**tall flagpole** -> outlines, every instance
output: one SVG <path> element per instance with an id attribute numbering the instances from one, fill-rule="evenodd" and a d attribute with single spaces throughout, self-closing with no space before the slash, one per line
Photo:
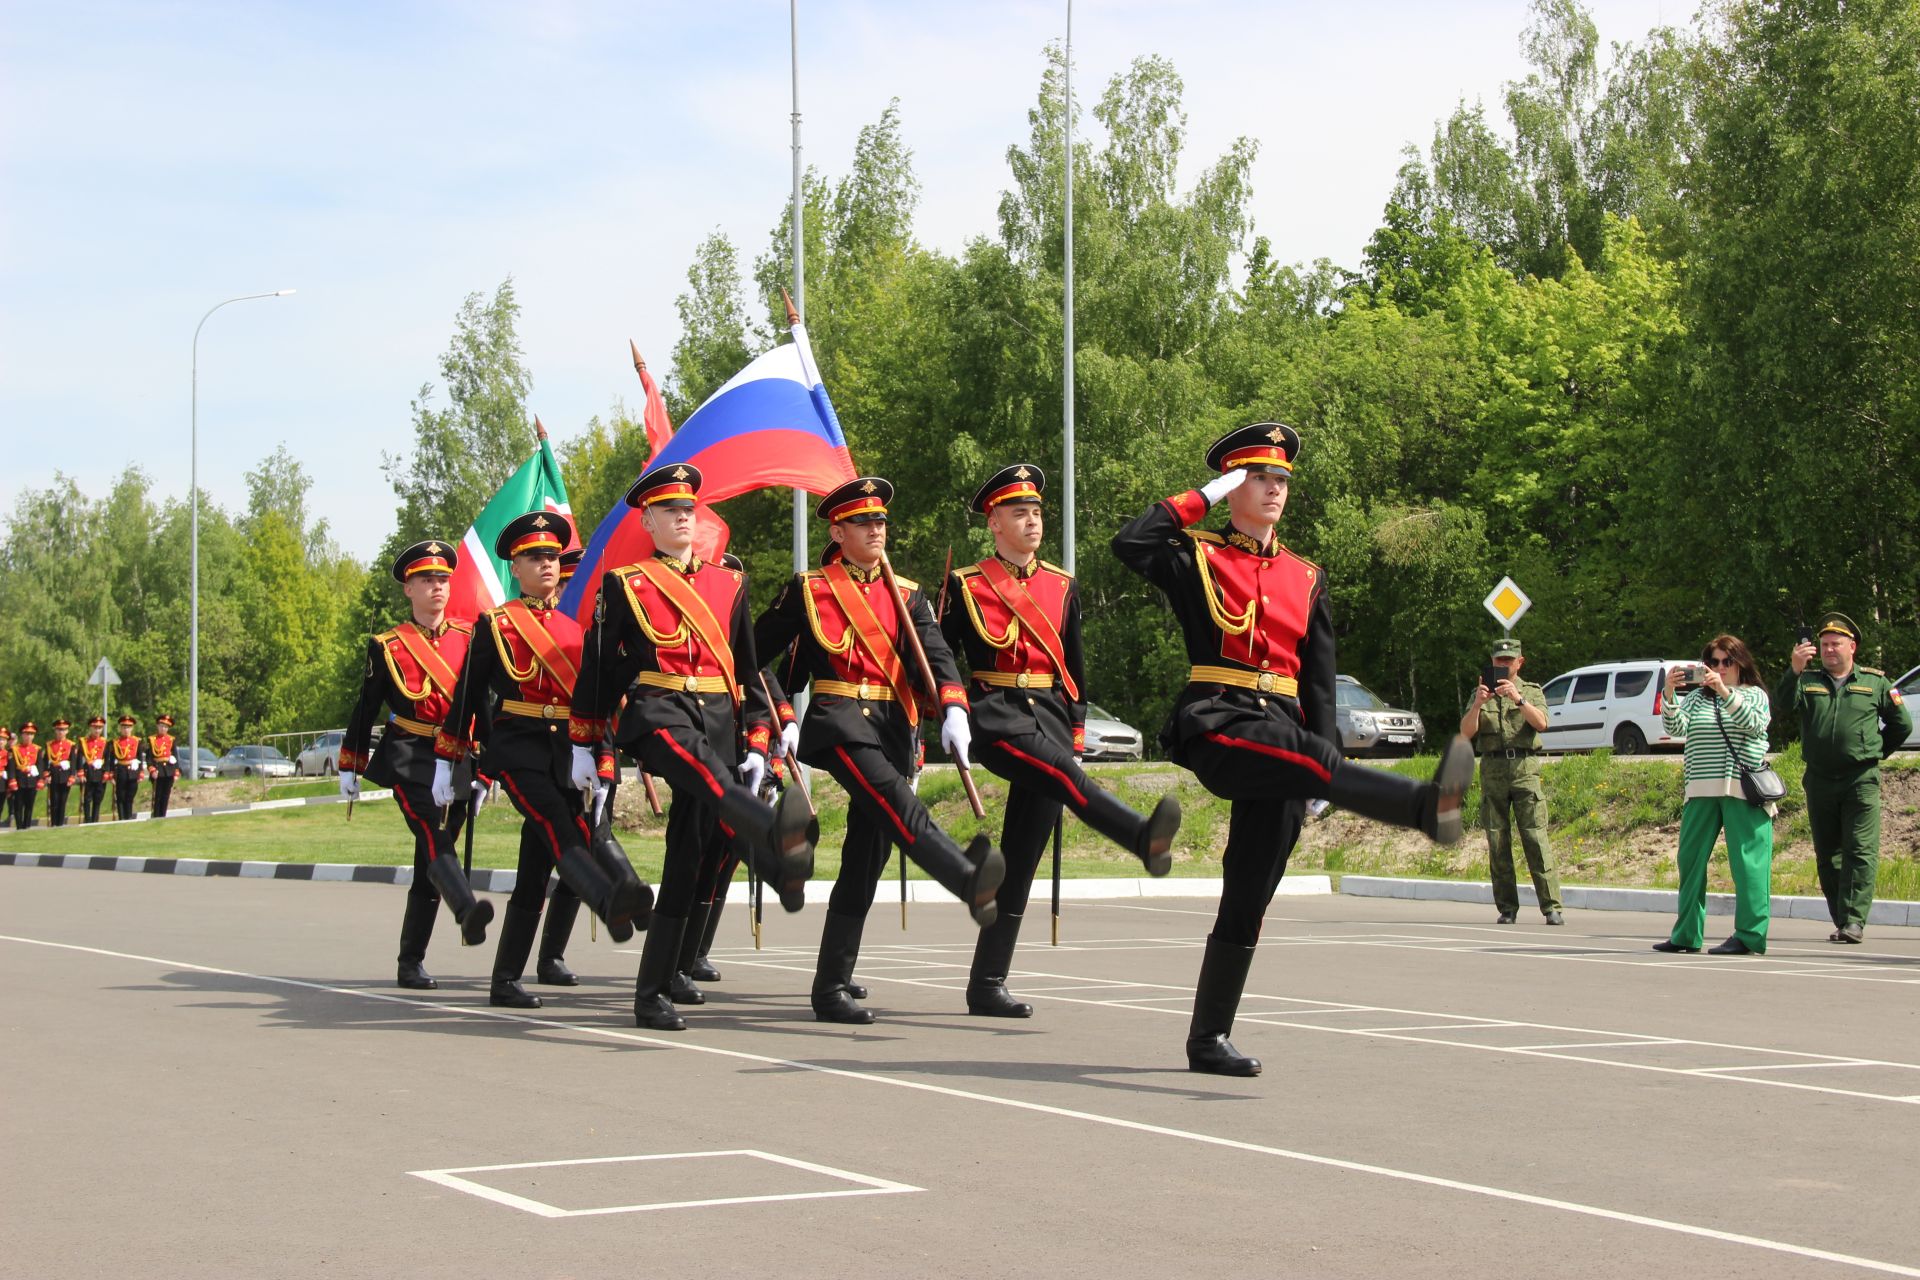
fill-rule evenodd
<path id="1" fill-rule="evenodd" d="M 1076 573 L 1076 543 L 1074 303 L 1073 208 L 1073 184 L 1074 166 L 1072 132 L 1073 102 L 1071 86 L 1071 22 L 1072 0 L 1068 0 L 1064 68 L 1065 79 L 1064 148 L 1065 197 L 1064 238 L 1064 291 L 1063 514 L 1064 567 L 1069 575 Z"/>
<path id="2" fill-rule="evenodd" d="M 790 41 L 792 96 L 792 291 L 793 306 L 804 324 L 805 310 L 804 263 L 804 213 L 802 176 L 801 116 L 798 91 L 797 0 L 790 0 Z M 801 574 L 808 568 L 807 493 L 797 487 L 792 494 L 793 539 L 792 558 L 794 571 Z"/>

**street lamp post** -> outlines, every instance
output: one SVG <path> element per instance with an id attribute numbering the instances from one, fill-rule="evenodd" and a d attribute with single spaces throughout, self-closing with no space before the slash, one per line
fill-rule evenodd
<path id="1" fill-rule="evenodd" d="M 198 709 L 199 627 L 198 517 L 199 501 L 197 478 L 197 345 L 201 330 L 214 312 L 232 303 L 262 298 L 287 296 L 294 293 L 293 288 L 229 298 L 209 309 L 202 317 L 194 332 L 192 348 L 192 398 L 190 440 L 190 527 L 191 531 L 190 574 L 190 776 L 197 779 L 199 763 Z"/>

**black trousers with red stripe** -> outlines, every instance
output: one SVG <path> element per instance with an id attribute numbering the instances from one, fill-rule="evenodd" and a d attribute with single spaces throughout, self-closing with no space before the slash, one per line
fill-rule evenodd
<path id="1" fill-rule="evenodd" d="M 391 786 L 395 801 L 414 840 L 413 878 L 408 891 L 408 898 L 418 901 L 438 901 L 439 896 L 428 873 L 429 864 L 438 857 L 459 858 L 458 838 L 467 818 L 468 804 L 464 801 L 458 802 L 447 811 L 444 830 L 440 825 L 442 812 L 432 801 L 430 786 L 401 779 Z"/>
<path id="2" fill-rule="evenodd" d="M 1004 813 L 1000 847 L 1007 863 L 1006 876 L 995 898 L 1001 913 L 1024 914 L 1034 876 L 1063 807 L 1085 821 L 1091 795 L 1100 790 L 1084 772 L 1069 749 L 1038 733 L 1006 738 L 988 738 L 976 745 L 977 761 L 1011 784 Z"/>
<path id="3" fill-rule="evenodd" d="M 515 888 L 509 898 L 510 906 L 538 915 L 545 905 L 550 874 L 557 870 L 563 849 L 576 849 L 584 857 L 591 838 L 580 791 L 570 786 L 562 786 L 548 771 L 506 768 L 497 777 L 512 804 L 523 817 Z"/>
<path id="4" fill-rule="evenodd" d="M 737 834 L 720 823 L 721 802 L 736 813 L 745 805 L 766 807 L 737 780 L 733 769 L 716 751 L 706 735 L 690 729 L 663 726 L 650 730 L 629 748 L 638 750 L 642 767 L 671 787 L 673 795 L 667 821 L 665 858 L 654 911 L 673 918 L 686 918 L 695 904 L 711 900 L 720 865 Z"/>
<path id="5" fill-rule="evenodd" d="M 849 795 L 850 804 L 840 870 L 830 897 L 830 912 L 863 919 L 873 903 L 879 878 L 887 866 L 890 845 L 899 845 L 903 853 L 956 896 L 963 896 L 973 868 L 958 845 L 934 824 L 903 773 L 880 747 L 869 745 L 834 745 L 822 760 L 823 767 Z"/>
<path id="6" fill-rule="evenodd" d="M 1332 773 L 1342 765 L 1338 748 L 1292 719 L 1242 716 L 1195 734 L 1185 741 L 1182 761 L 1209 791 L 1231 802 L 1228 838 L 1223 857 L 1223 886 L 1213 936 L 1225 943 L 1248 947 L 1257 944 L 1264 914 L 1280 882 L 1304 824 L 1306 799 L 1327 796 Z"/>

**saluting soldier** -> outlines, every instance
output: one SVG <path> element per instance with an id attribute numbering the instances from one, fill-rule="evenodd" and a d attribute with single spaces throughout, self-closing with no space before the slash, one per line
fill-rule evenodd
<path id="1" fill-rule="evenodd" d="M 1558 876 L 1549 844 L 1548 812 L 1539 735 L 1549 722 L 1543 687 L 1520 676 L 1524 658 L 1520 641 L 1507 636 L 1493 644 L 1490 662 L 1504 673 L 1493 687 L 1477 683 L 1460 725 L 1460 733 L 1472 743 L 1480 758 L 1481 811 L 1487 834 L 1490 875 L 1499 924 L 1513 924 L 1517 918 L 1519 899 L 1512 851 L 1513 835 L 1517 828 L 1545 924 L 1556 926 L 1564 923 Z"/>
<path id="2" fill-rule="evenodd" d="M 1860 944 L 1875 893 L 1880 850 L 1881 808 L 1879 761 L 1895 752 L 1912 731 L 1912 717 L 1899 690 L 1883 671 L 1854 664 L 1861 631 L 1848 616 L 1835 612 L 1824 616 L 1815 641 L 1803 641 L 1794 648 L 1789 669 L 1774 693 L 1775 716 L 1798 715 L 1805 763 L 1804 783 L 1818 878 L 1835 929 L 1829 942 Z"/>
<path id="3" fill-rule="evenodd" d="M 433 744 L 439 723 L 447 717 L 459 673 L 467 661 L 473 626 L 445 616 L 452 575 L 458 564 L 457 547 L 446 540 L 427 540 L 402 549 L 390 568 L 411 606 L 412 619 L 370 637 L 361 687 L 338 753 L 338 782 L 341 795 L 351 802 L 359 797 L 362 776 L 390 790 L 414 841 L 414 863 L 400 934 L 396 980 L 401 989 L 437 990 L 437 981 L 423 968 L 439 905 L 444 900 L 467 946 L 483 943 L 494 904 L 475 895 L 458 856 L 458 836 L 485 792 L 477 780 L 444 811 L 435 804 L 431 792 L 436 763 Z M 377 749 L 371 735 L 384 707 L 389 709 Z"/>
<path id="4" fill-rule="evenodd" d="M 171 731 L 175 721 L 170 715 L 162 714 L 156 718 L 156 733 L 147 740 L 147 754 L 150 765 L 152 784 L 151 817 L 162 818 L 167 816 L 170 794 L 179 772 L 176 751 L 176 741 Z"/>
<path id="5" fill-rule="evenodd" d="M 145 744 L 136 734 L 137 723 L 132 716 L 123 714 L 118 723 L 119 734 L 111 741 L 109 763 L 112 777 L 116 820 L 132 822 L 137 791 L 145 769 Z"/>
<path id="6" fill-rule="evenodd" d="M 673 789 L 663 872 L 637 975 L 635 1025 L 655 1030 L 684 1030 L 687 1022 L 674 1006 L 704 1002 L 691 982 L 674 991 L 686 937 L 703 935 L 721 851 L 706 856 L 716 823 L 777 888 L 788 911 L 800 909 L 819 827 L 799 795 L 786 795 L 772 807 L 758 797 L 770 744 L 772 711 L 758 680 L 746 574 L 693 554 L 694 516 L 702 473 L 690 464 L 665 464 L 642 475 L 626 495 L 656 548 L 651 558 L 603 574 L 572 709 L 575 780 L 584 786 L 597 770 L 592 747 L 611 732 L 616 746 Z M 627 704 L 614 724 L 616 705 L 623 695 Z"/>
<path id="7" fill-rule="evenodd" d="M 976 758 L 1010 783 L 1000 842 L 1009 868 L 997 896 L 998 918 L 978 936 L 965 997 L 969 1014 L 1029 1018 L 1033 1006 L 1010 997 L 1006 982 L 1036 868 L 1063 807 L 1140 860 L 1151 876 L 1166 876 L 1171 866 L 1170 848 L 1181 818 L 1177 797 L 1163 795 L 1150 818 L 1138 813 L 1092 781 L 1080 766 L 1087 704 L 1078 584 L 1065 570 L 1037 556 L 1044 532 L 1044 471 L 1030 463 L 1015 463 L 996 472 L 973 494 L 972 510 L 984 515 L 996 549 L 986 560 L 955 570 L 945 595 L 942 629 L 953 650 L 964 653 L 971 671 L 971 718 Z"/>
<path id="8" fill-rule="evenodd" d="M 53 827 L 63 827 L 66 822 L 66 810 L 70 791 L 79 781 L 80 770 L 76 767 L 81 757 L 76 744 L 70 737 L 70 722 L 63 717 L 53 723 L 54 739 L 46 744 L 46 758 L 49 825 Z"/>
<path id="9" fill-rule="evenodd" d="M 881 477 L 860 477 L 841 486 L 821 500 L 816 515 L 830 523 L 824 566 L 795 576 L 755 625 L 756 650 L 773 656 L 793 648 L 784 682 L 790 691 L 811 683 L 813 695 L 800 731 L 798 760 L 832 775 L 851 799 L 840 870 L 830 898 L 811 996 L 817 1020 L 864 1025 L 875 1020 L 851 985 L 865 921 L 892 843 L 967 905 L 975 921 L 984 928 L 996 918 L 995 894 L 1005 877 L 1006 861 L 984 833 L 976 836 L 966 851 L 936 825 L 913 790 L 922 696 L 942 713 L 942 743 L 955 759 L 966 760 L 971 738 L 967 695 L 952 655 L 918 583 L 898 577 L 902 600 L 887 588 L 883 566 L 893 485 Z M 917 688 L 918 672 L 910 669 L 908 627 L 919 637 L 938 688 Z"/>
<path id="10" fill-rule="evenodd" d="M 43 748 L 36 743 L 37 725 L 29 719 L 20 726 L 18 738 L 11 748 L 11 770 L 18 789 L 12 793 L 15 828 L 25 830 L 34 826 L 34 813 L 39 792 L 47 783 Z"/>
<path id="11" fill-rule="evenodd" d="M 1229 431 L 1210 446 L 1206 465 L 1222 474 L 1201 488 L 1161 500 L 1122 529 L 1111 542 L 1117 557 L 1166 593 L 1182 631 L 1191 671 L 1160 737 L 1171 761 L 1193 770 L 1204 787 L 1232 803 L 1219 910 L 1204 953 L 1187 1046 L 1190 1070 L 1241 1076 L 1259 1074 L 1261 1062 L 1238 1052 L 1228 1039 L 1266 910 L 1302 828 L 1308 798 L 1324 798 L 1364 817 L 1421 830 L 1434 840 L 1453 844 L 1461 838 L 1460 802 L 1472 778 L 1473 749 L 1460 737 L 1445 745 L 1434 780 L 1424 783 L 1343 761 L 1335 718 L 1335 651 L 1324 573 L 1277 541 L 1274 530 L 1284 510 L 1300 439 L 1292 427 L 1268 421 Z M 1212 503 L 1229 501 L 1229 519 L 1214 530 L 1197 529 Z"/>
<path id="12" fill-rule="evenodd" d="M 90 718 L 87 732 L 79 745 L 79 765 L 83 823 L 90 824 L 99 822 L 108 778 L 108 761 L 110 745 L 104 735 L 106 720 L 101 715 Z"/>
<path id="13" fill-rule="evenodd" d="M 436 804 L 449 807 L 454 799 L 453 766 L 473 755 L 485 775 L 499 783 L 523 819 L 516 884 L 505 910 L 488 997 L 492 1005 L 526 1009 L 542 1007 L 520 982 L 538 928 L 551 870 L 606 924 L 614 942 L 627 942 L 652 907 L 652 894 L 617 847 L 594 840 L 585 811 L 597 778 L 574 779 L 567 726 L 571 699 L 580 668 L 582 632 L 576 620 L 556 610 L 559 555 L 571 537 L 571 520 L 558 513 L 533 511 L 513 519 L 496 538 L 495 555 L 509 561 L 522 596 L 479 616 L 467 659 L 435 742 L 436 761 L 432 792 Z"/>

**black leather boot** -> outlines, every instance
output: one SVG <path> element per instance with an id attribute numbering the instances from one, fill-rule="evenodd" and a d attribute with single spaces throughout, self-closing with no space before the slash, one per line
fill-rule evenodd
<path id="1" fill-rule="evenodd" d="M 397 985 L 403 989 L 418 990 L 436 990 L 438 984 L 423 968 L 424 955 L 432 934 L 439 901 L 436 896 L 422 896 L 408 893 L 403 917 L 397 971 Z"/>
<path id="2" fill-rule="evenodd" d="M 826 914 L 811 1001 L 817 1020 L 865 1026 L 874 1022 L 874 1014 L 860 1005 L 848 989 L 852 972 L 857 959 L 865 918 L 838 914 L 830 910 Z"/>
<path id="3" fill-rule="evenodd" d="M 972 870 L 959 896 L 967 903 L 971 916 L 983 929 L 993 924 L 999 915 L 995 895 L 1005 877 L 1006 867 L 1004 857 L 985 834 L 978 834 L 969 844 L 965 856 L 972 865 Z"/>
<path id="4" fill-rule="evenodd" d="M 539 926 L 539 912 L 516 907 L 510 901 L 505 909 L 492 973 L 489 1000 L 491 1006 L 521 1009 L 537 1009 L 543 1006 L 541 1000 L 525 990 L 520 981 Z"/>
<path id="5" fill-rule="evenodd" d="M 593 859 L 607 877 L 614 890 L 615 898 L 631 908 L 628 919 L 634 932 L 647 930 L 655 899 L 654 890 L 639 875 L 609 826 L 604 823 L 594 831 L 590 847 Z"/>
<path id="6" fill-rule="evenodd" d="M 669 995 L 675 1005 L 700 1005 L 705 1003 L 705 997 L 690 975 L 711 910 L 708 904 L 698 904 L 691 909 L 682 937 L 674 972 L 670 982 Z"/>
<path id="7" fill-rule="evenodd" d="M 751 858 L 758 875 L 778 897 L 783 909 L 792 914 L 803 907 L 805 884 L 814 872 L 814 848 L 819 832 L 818 822 L 797 787 L 784 791 L 770 808 L 739 787 L 729 787 L 717 806 L 721 821 L 734 831 L 738 849 Z"/>
<path id="8" fill-rule="evenodd" d="M 1334 804 L 1361 817 L 1418 830 L 1440 844 L 1457 844 L 1463 836 L 1461 801 L 1473 778 L 1474 754 L 1467 740 L 1456 735 L 1444 746 L 1433 779 L 1423 784 L 1387 771 L 1343 762 L 1333 770 L 1327 798 Z"/>
<path id="9" fill-rule="evenodd" d="M 1021 914 L 1004 912 L 993 924 L 982 929 L 979 933 L 966 991 L 967 1010 L 971 1015 L 1011 1018 L 1029 1018 L 1033 1013 L 1032 1005 L 1012 999 L 1005 985 L 1023 918 Z"/>
<path id="10" fill-rule="evenodd" d="M 709 906 L 693 960 L 685 969 L 686 976 L 696 982 L 716 982 L 721 980 L 721 973 L 711 963 L 708 958 L 725 902 L 726 883 L 721 883 L 719 894 Z"/>
<path id="11" fill-rule="evenodd" d="M 640 904 L 633 885 L 616 885 L 585 846 L 576 844 L 563 847 L 557 870 L 562 882 L 605 923 L 614 942 L 624 943 L 630 940 L 634 931 L 632 919 Z"/>
<path id="12" fill-rule="evenodd" d="M 565 965 L 564 956 L 581 904 L 577 895 L 563 883 L 556 887 L 547 904 L 537 960 L 536 979 L 540 984 L 570 987 L 579 985 L 579 978 Z"/>
<path id="13" fill-rule="evenodd" d="M 643 948 L 638 975 L 634 1008 L 636 1027 L 659 1031 L 678 1031 L 686 1029 L 685 1019 L 676 1011 L 668 992 L 674 974 L 687 921 L 685 917 L 672 917 L 656 912 L 652 919 Z"/>
<path id="14" fill-rule="evenodd" d="M 460 862 L 449 856 L 435 858 L 427 864 L 429 878 L 461 929 L 463 945 L 479 945 L 485 941 L 487 927 L 495 917 L 492 902 L 476 898 Z"/>
<path id="15" fill-rule="evenodd" d="M 1230 944 L 1208 935 L 1197 989 L 1192 1022 L 1186 1047 L 1190 1070 L 1224 1075 L 1248 1077 L 1258 1075 L 1263 1067 L 1258 1059 L 1239 1053 L 1227 1038 L 1244 989 L 1255 947 Z"/>
<path id="16" fill-rule="evenodd" d="M 1170 848 L 1181 822 L 1181 811 L 1177 796 L 1163 795 L 1149 817 L 1143 817 L 1110 793 L 1093 786 L 1086 794 L 1087 806 L 1083 821 L 1100 834 L 1128 849 L 1141 861 L 1150 875 L 1155 877 L 1166 876 L 1171 868 Z"/>

